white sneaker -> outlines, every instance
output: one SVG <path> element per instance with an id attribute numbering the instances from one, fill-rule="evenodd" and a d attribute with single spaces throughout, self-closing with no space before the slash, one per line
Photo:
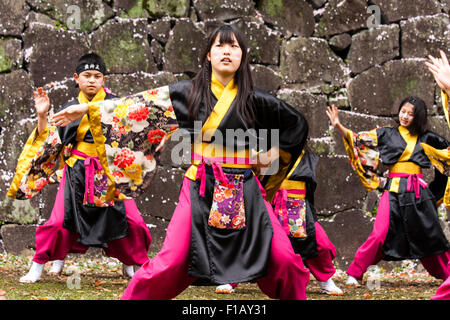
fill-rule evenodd
<path id="1" fill-rule="evenodd" d="M 53 261 L 52 265 L 49 271 L 48 270 L 48 274 L 58 276 L 62 274 L 62 272 L 64 265 L 64 260 L 56 260 L 54 261 Z"/>
<path id="2" fill-rule="evenodd" d="M 348 278 L 346 284 L 347 287 L 359 287 L 361 286 L 356 278 L 352 277 L 353 276 L 348 275 Z"/>
<path id="3" fill-rule="evenodd" d="M 124 277 L 129 278 L 131 279 L 134 275 L 134 266 L 132 265 L 128 265 L 122 264 L 122 273 Z"/>
<path id="4" fill-rule="evenodd" d="M 234 288 L 229 284 L 223 284 L 225 285 L 220 285 L 216 287 L 216 293 L 219 294 L 230 294 L 234 292 Z"/>
<path id="5" fill-rule="evenodd" d="M 20 282 L 23 283 L 34 283 L 40 279 L 41 277 L 42 272 L 44 268 L 45 264 L 41 264 L 34 262 L 33 262 L 31 267 L 27 274 L 19 279 Z"/>
<path id="6" fill-rule="evenodd" d="M 321 293 L 324 293 L 330 295 L 343 295 L 343 291 L 338 287 L 336 285 L 332 279 L 331 278 L 326 281 L 322 282 L 322 280 L 320 283 Z"/>

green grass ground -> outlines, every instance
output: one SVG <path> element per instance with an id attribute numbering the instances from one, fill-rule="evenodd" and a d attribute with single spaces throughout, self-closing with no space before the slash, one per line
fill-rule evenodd
<path id="1" fill-rule="evenodd" d="M 122 276 L 121 264 L 115 259 L 107 258 L 90 258 L 80 255 L 73 259 L 67 259 L 64 273 L 60 276 L 49 276 L 47 272 L 51 265 L 46 265 L 42 278 L 39 282 L 32 284 L 25 284 L 18 282 L 19 278 L 27 272 L 31 263 L 31 257 L 25 258 L 8 254 L 0 254 L 0 300 L 116 300 L 120 298 L 129 281 Z M 334 278 L 337 285 L 344 290 L 344 296 L 328 296 L 320 293 L 319 284 L 312 276 L 307 288 L 307 295 L 309 300 L 426 300 L 433 296 L 436 290 L 442 281 L 434 279 L 426 273 L 415 272 L 410 263 L 391 272 L 387 272 L 382 269 L 374 276 L 365 276 L 363 285 L 358 288 L 345 288 L 346 276 L 342 271 L 338 271 Z M 191 286 L 178 296 L 176 300 L 265 300 L 270 299 L 262 293 L 256 283 L 243 283 L 238 286 L 235 293 L 230 295 L 216 294 L 215 287 L 205 286 Z"/>

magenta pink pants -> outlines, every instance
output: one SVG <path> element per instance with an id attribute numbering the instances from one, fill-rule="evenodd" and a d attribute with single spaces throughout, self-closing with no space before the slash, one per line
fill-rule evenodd
<path id="1" fill-rule="evenodd" d="M 318 256 L 305 260 L 305 265 L 313 275 L 318 281 L 326 281 L 332 277 L 336 271 L 336 270 L 333 264 L 333 259 L 335 258 L 336 254 L 335 246 L 333 244 L 329 239 L 326 233 L 322 227 L 318 222 L 315 222 L 316 237 Z M 238 287 L 238 283 L 229 284 L 234 288 Z"/>
<path id="2" fill-rule="evenodd" d="M 156 256 L 145 263 L 134 275 L 124 293 L 122 299 L 146 300 L 147 299 L 158 300 L 173 299 L 197 279 L 188 276 L 189 253 L 191 232 L 190 180 L 185 177 L 178 203 L 168 227 L 162 249 Z M 309 272 L 304 266 L 300 256 L 295 254 L 289 240 L 273 212 L 270 204 L 266 202 L 267 209 L 272 223 L 273 235 L 267 275 L 256 280 L 260 289 L 271 298 L 282 299 L 306 299 L 306 287 L 309 280 Z"/>
<path id="3" fill-rule="evenodd" d="M 78 242 L 79 235 L 66 229 L 63 227 L 64 215 L 64 194 L 65 174 L 60 183 L 55 202 L 49 219 L 45 224 L 38 227 L 36 231 L 36 252 L 33 261 L 42 264 L 54 260 L 63 260 L 68 253 L 85 253 L 89 247 Z M 104 249 L 105 255 L 116 258 L 126 265 L 141 265 L 148 260 L 147 252 L 151 242 L 151 237 L 147 226 L 142 218 L 134 200 L 124 201 L 128 226 L 128 235 L 124 238 L 112 241 L 107 244 L 109 247 Z"/>
<path id="4" fill-rule="evenodd" d="M 333 264 L 333 260 L 336 255 L 336 250 L 333 244 L 329 239 L 326 233 L 322 227 L 318 222 L 315 222 L 315 226 L 317 246 L 318 256 L 305 260 L 305 264 L 306 266 L 318 281 L 326 281 L 331 278 L 334 274 L 336 270 Z"/>
<path id="5" fill-rule="evenodd" d="M 437 289 L 436 294 L 430 299 L 433 300 L 450 300 L 450 275 L 445 282 Z M 448 268 L 449 270 L 450 268 L 450 263 L 449 261 Z"/>
<path id="6" fill-rule="evenodd" d="M 369 237 L 357 251 L 354 260 L 347 270 L 347 274 L 359 280 L 361 280 L 370 265 L 375 265 L 383 259 L 384 255 L 382 249 L 388 231 L 389 223 L 389 192 L 385 191 L 380 199 L 376 218 L 374 224 L 373 230 Z M 448 264 L 450 260 L 450 251 L 449 251 L 427 257 L 420 260 L 425 269 L 434 277 L 444 280 L 450 276 L 450 268 Z"/>

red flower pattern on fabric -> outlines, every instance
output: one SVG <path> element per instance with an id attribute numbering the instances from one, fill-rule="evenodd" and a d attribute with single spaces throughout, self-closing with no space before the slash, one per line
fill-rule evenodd
<path id="1" fill-rule="evenodd" d="M 125 168 L 129 166 L 134 162 L 135 158 L 135 156 L 132 151 L 126 148 L 124 148 L 116 154 L 115 159 L 114 157 L 113 163 L 120 168 Z"/>
<path id="2" fill-rule="evenodd" d="M 132 120 L 138 121 L 142 121 L 146 120 L 150 112 L 149 112 L 148 108 L 144 106 L 141 106 L 129 112 L 128 117 Z"/>
<path id="3" fill-rule="evenodd" d="M 149 131 L 147 138 L 150 143 L 151 144 L 155 145 L 160 143 L 165 136 L 166 134 L 163 130 L 159 129 L 155 129 L 157 130 L 153 130 Z"/>

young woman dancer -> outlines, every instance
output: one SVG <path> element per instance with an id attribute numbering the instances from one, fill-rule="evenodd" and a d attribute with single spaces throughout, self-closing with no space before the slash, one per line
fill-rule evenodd
<path id="1" fill-rule="evenodd" d="M 381 260 L 419 259 L 428 272 L 434 277 L 445 280 L 450 274 L 448 264 L 450 257 L 450 246 L 440 225 L 435 202 L 442 199 L 448 178 L 435 169 L 435 180 L 428 186 L 422 179 L 422 168 L 430 168 L 432 163 L 423 149 L 429 146 L 440 149 L 447 148 L 449 142 L 427 129 L 427 109 L 424 101 L 416 97 L 408 97 L 401 102 L 398 111 L 399 126 L 393 127 L 382 127 L 367 132 L 355 133 L 347 129 L 340 123 L 337 106 L 328 107 L 326 112 L 332 124 L 343 137 L 346 150 L 353 167 L 367 190 L 380 188 L 384 190 L 379 202 L 376 218 L 372 232 L 364 244 L 357 250 L 354 260 L 348 269 L 347 285 L 357 285 L 370 265 L 375 265 Z M 389 167 L 389 176 L 383 189 L 382 179 L 376 172 L 380 161 Z"/>
<path id="2" fill-rule="evenodd" d="M 441 49 L 440 54 L 441 58 L 436 58 L 430 55 L 429 57 L 429 61 L 426 62 L 427 67 L 432 73 L 438 85 L 442 91 L 442 104 L 446 120 L 450 127 L 450 122 L 448 110 L 449 105 L 448 101 L 450 93 L 450 65 L 448 61 L 447 57 Z M 450 277 L 448 277 L 446 281 L 438 288 L 435 295 L 430 299 L 435 300 L 450 300 Z M 450 261 L 448 267 L 450 270 Z M 450 209 L 449 205 L 446 209 Z"/>
<path id="3" fill-rule="evenodd" d="M 270 163 L 279 164 L 279 170 L 267 179 L 274 187 L 266 192 L 275 192 L 305 145 L 308 131 L 307 122 L 301 114 L 283 101 L 253 87 L 249 63 L 249 54 L 241 32 L 233 26 L 226 25 L 216 29 L 209 38 L 201 62 L 201 69 L 192 81 L 182 81 L 172 85 L 148 91 L 133 97 L 151 108 L 141 114 L 146 122 L 151 122 L 158 128 L 168 128 L 165 117 L 176 118 L 177 126 L 190 134 L 192 163 L 185 174 L 178 203 L 166 232 L 166 237 L 161 251 L 137 271 L 125 291 L 122 299 L 169 299 L 175 297 L 191 284 L 220 284 L 256 281 L 262 291 L 272 298 L 287 299 L 306 299 L 305 289 L 309 279 L 309 271 L 305 269 L 300 256 L 296 255 L 270 204 L 264 201 L 265 192 L 253 170 L 266 170 Z M 120 114 L 122 122 L 128 118 L 127 111 L 139 107 L 131 104 L 125 107 L 88 104 L 72 108 L 54 116 L 55 125 L 64 125 L 88 111 L 90 121 L 109 128 L 101 131 L 106 136 L 99 140 L 99 147 L 105 150 L 105 159 L 113 159 L 116 147 L 111 146 L 114 129 L 114 114 Z M 140 142 L 140 149 L 128 143 L 126 148 L 131 160 L 129 165 L 136 162 L 145 145 Z M 159 143 L 170 134 L 170 130 L 158 130 Z M 259 129 L 269 129 L 269 134 L 278 133 L 278 142 L 267 138 L 266 131 Z M 153 110 L 165 109 L 161 117 L 149 117 Z M 117 182 L 111 186 L 119 189 L 126 195 L 130 193 Z M 147 167 L 142 167 L 135 178 L 144 177 Z M 114 161 L 109 161 L 110 171 L 117 170 Z M 239 138 L 237 132 L 248 133 L 244 139 Z M 143 124 L 135 130 L 150 130 Z M 236 134 L 230 138 L 227 134 L 230 130 Z M 256 154 L 256 162 L 253 166 L 252 155 Z M 148 132 L 153 137 L 156 129 Z"/>

